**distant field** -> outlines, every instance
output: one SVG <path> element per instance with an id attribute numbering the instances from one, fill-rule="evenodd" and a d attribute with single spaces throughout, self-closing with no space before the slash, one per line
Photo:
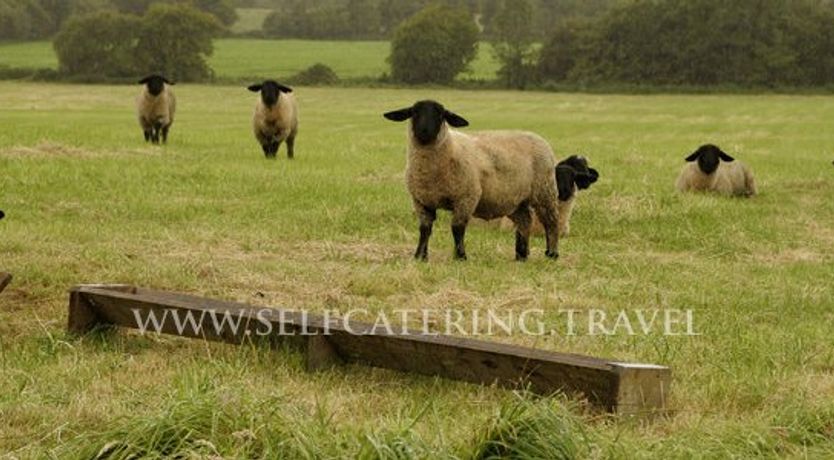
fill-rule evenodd
<path id="1" fill-rule="evenodd" d="M 262 30 L 261 29 L 266 16 L 273 10 L 258 8 L 240 8 L 235 10 L 238 16 L 238 21 L 231 26 L 231 32 L 236 33 L 242 33 Z"/>
<path id="2" fill-rule="evenodd" d="M 179 113 L 167 148 L 145 146 L 132 109 L 136 87 L 0 83 L 0 207 L 8 215 L 0 224 L 0 269 L 14 273 L 15 281 L 0 297 L 0 457 L 91 459 L 105 446 L 134 452 L 117 458 L 289 458 L 438 459 L 487 457 L 484 452 L 514 453 L 492 458 L 740 458 L 834 458 L 834 227 L 834 98 L 818 96 L 604 96 L 549 93 L 420 89 L 296 88 L 302 119 L 295 160 L 266 161 L 251 135 L 250 118 L 255 96 L 239 87 L 184 85 L 178 87 Z M 519 334 L 483 338 L 552 350 L 670 365 L 673 370 L 669 417 L 646 423 L 602 415 L 564 397 L 524 398 L 504 390 L 357 366 L 345 366 L 315 374 L 305 372 L 299 354 L 255 346 L 236 347 L 163 337 L 104 332 L 79 339 L 65 334 L 68 286 L 86 282 L 130 283 L 258 304 L 316 311 L 361 308 L 373 314 L 414 308 L 512 311 L 541 308 L 546 320 L 558 322 L 561 310 L 621 312 L 693 309 L 696 337 L 653 333 L 532 337 Z M 530 261 L 514 263 L 512 233 L 476 226 L 467 233 L 469 262 L 453 262 L 448 213 L 440 213 L 427 264 L 412 261 L 418 228 L 403 181 L 405 125 L 385 121 L 380 114 L 426 97 L 436 98 L 472 122 L 469 129 L 528 128 L 550 140 L 559 156 L 581 152 L 601 173 L 600 183 L 579 195 L 570 237 L 562 241 L 559 261 L 545 260 L 542 238 L 532 240 Z M 674 193 L 673 183 L 686 155 L 703 142 L 715 142 L 750 165 L 757 175 L 762 195 L 748 200 Z"/>
<path id="3" fill-rule="evenodd" d="M 48 68 L 57 69 L 58 65 L 58 61 L 52 46 L 52 42 L 44 41 L 39 41 L 35 42 L 0 42 L 0 66 L 5 66 L 15 68 Z"/>
<path id="4" fill-rule="evenodd" d="M 238 79 L 246 77 L 271 77 L 286 78 L 316 63 L 322 63 L 331 67 L 340 78 L 378 77 L 389 70 L 386 59 L 390 51 L 388 42 L 380 41 L 347 42 L 339 41 L 225 39 L 215 41 L 215 53 L 209 60 L 209 64 L 220 78 Z M 0 66 L 36 68 L 57 68 L 58 63 L 50 42 L 27 42 L 23 43 L 0 43 Z M 498 67 L 493 58 L 488 44 L 482 42 L 478 58 L 473 62 L 471 72 L 462 76 L 463 78 L 484 79 L 493 79 Z"/>

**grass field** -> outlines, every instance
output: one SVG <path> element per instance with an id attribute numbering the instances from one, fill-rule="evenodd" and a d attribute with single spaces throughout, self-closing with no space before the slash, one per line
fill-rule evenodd
<path id="1" fill-rule="evenodd" d="M 144 146 L 133 112 L 134 87 L 0 83 L 0 176 L 0 268 L 15 273 L 15 281 L 0 297 L 0 452 L 15 458 L 91 458 L 105 446 L 119 446 L 149 458 L 217 455 L 234 458 L 473 458 L 497 452 L 522 458 L 834 458 L 834 287 L 834 129 L 834 103 L 830 97 L 768 96 L 606 96 L 505 92 L 296 88 L 302 116 L 295 160 L 265 161 L 249 130 L 253 96 L 237 87 L 179 85 L 179 114 L 167 148 Z M 693 309 L 697 336 L 634 335 L 533 337 L 518 335 L 489 338 L 548 349 L 670 365 L 674 374 L 670 417 L 646 423 L 606 416 L 562 397 L 534 398 L 502 390 L 355 366 L 308 375 L 297 354 L 250 346 L 236 347 L 120 332 L 77 338 L 65 335 L 68 286 L 90 282 L 129 283 L 263 305 L 313 310 L 367 308 L 372 314 L 406 308 L 519 310 L 538 307 L 554 322 L 559 309 Z M 452 262 L 448 214 L 440 215 L 427 265 L 411 261 L 417 226 L 404 185 L 404 126 L 384 121 L 380 114 L 425 97 L 434 97 L 471 121 L 471 129 L 514 128 L 534 130 L 550 140 L 558 154 L 585 153 L 601 174 L 600 182 L 581 196 L 559 262 L 545 260 L 539 239 L 527 264 L 513 263 L 513 236 L 493 228 L 472 228 L 467 235 L 469 262 Z M 675 194 L 672 185 L 685 155 L 710 140 L 752 165 L 762 194 L 750 200 Z"/>
<path id="2" fill-rule="evenodd" d="M 317 63 L 328 64 L 342 79 L 361 78 L 377 78 L 390 71 L 386 59 L 390 52 L 389 43 L 384 41 L 349 42 L 339 41 L 285 40 L 238 39 L 217 39 L 215 43 L 215 52 L 208 62 L 218 77 L 224 79 L 238 79 L 250 77 L 287 78 Z M 48 68 L 57 69 L 58 64 L 51 42 L 33 42 L 11 43 L 0 43 L 0 66 L 32 68 Z M 494 79 L 498 67 L 487 43 L 482 43 L 477 57 L 468 73 L 463 74 L 460 78 L 487 80 Z"/>

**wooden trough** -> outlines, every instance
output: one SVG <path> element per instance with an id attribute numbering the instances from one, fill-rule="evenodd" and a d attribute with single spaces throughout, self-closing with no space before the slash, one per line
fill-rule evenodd
<path id="1" fill-rule="evenodd" d="M 670 369 L 664 366 L 618 362 L 572 354 L 566 354 L 445 335 L 409 334 L 394 334 L 385 329 L 375 330 L 372 324 L 309 315 L 294 311 L 271 309 L 123 285 L 82 285 L 72 289 L 70 295 L 68 330 L 81 335 L 103 324 L 138 329 L 149 324 L 145 319 L 151 314 L 162 319 L 153 331 L 188 337 L 239 344 L 260 336 L 272 327 L 267 339 L 288 343 L 302 350 L 309 370 L 321 369 L 342 362 L 355 363 L 488 385 L 493 384 L 514 388 L 525 388 L 545 396 L 559 391 L 571 394 L 580 393 L 593 404 L 606 410 L 623 414 L 655 413 L 665 410 L 671 379 Z M 239 327 L 216 328 L 224 318 L 238 319 Z M 175 316 L 187 318 L 189 314 L 196 320 L 183 329 L 183 323 L 169 320 Z"/>
<path id="2" fill-rule="evenodd" d="M 10 283 L 12 279 L 13 278 L 11 274 L 4 272 L 0 272 L 0 292 L 1 294 Z"/>

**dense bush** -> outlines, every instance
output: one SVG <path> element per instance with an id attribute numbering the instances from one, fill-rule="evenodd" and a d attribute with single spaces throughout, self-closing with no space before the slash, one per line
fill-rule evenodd
<path id="1" fill-rule="evenodd" d="M 158 71 L 175 80 L 197 81 L 207 78 L 212 74 L 204 58 L 213 52 L 212 38 L 221 28 L 212 16 L 183 5 L 155 4 L 143 17 L 106 11 L 92 15 L 70 18 L 55 37 L 54 46 L 58 57 L 61 74 L 73 77 L 96 77 L 100 79 L 130 77 Z"/>
<path id="2" fill-rule="evenodd" d="M 410 84 L 429 83 L 439 83 L 444 84 L 452 82 L 458 74 L 464 71 L 477 54 L 479 31 L 473 19 L 467 10 L 437 5 L 426 8 L 410 18 L 397 28 L 391 43 L 391 53 L 388 59 L 391 66 L 391 73 L 394 80 Z"/>
<path id="3" fill-rule="evenodd" d="M 212 73 L 205 60 L 213 51 L 213 37 L 221 32 L 221 26 L 213 16 L 184 5 L 154 4 L 143 18 L 143 24 L 137 45 L 141 61 L 145 63 L 147 71 L 158 72 L 176 80 L 195 81 L 204 80 L 210 77 Z"/>
<path id="4" fill-rule="evenodd" d="M 289 80 L 292 84 L 299 85 L 331 85 L 339 82 L 339 78 L 333 69 L 326 65 L 319 63 L 317 63 L 300 72 Z"/>
<path id="5" fill-rule="evenodd" d="M 814 0 L 738 0 L 730 2 L 723 0 L 638 0 L 614 9 L 582 32 L 565 26 L 557 28 L 543 50 L 540 68 L 548 79 L 556 80 L 674 85 L 719 85 L 728 84 L 750 86 L 773 85 L 819 85 L 834 82 L 834 13 L 829 6 Z"/>
<path id="6" fill-rule="evenodd" d="M 142 21 L 139 17 L 111 12 L 103 12 L 97 14 L 69 19 L 55 37 L 54 46 L 59 62 L 59 68 L 62 73 L 69 75 L 97 75 L 111 77 L 135 76 L 143 66 L 137 55 L 136 45 L 139 37 Z"/>

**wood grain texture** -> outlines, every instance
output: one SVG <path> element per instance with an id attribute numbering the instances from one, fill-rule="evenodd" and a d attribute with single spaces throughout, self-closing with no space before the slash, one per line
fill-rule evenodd
<path id="1" fill-rule="evenodd" d="M 159 332 L 187 337 L 238 344 L 256 337 L 268 337 L 275 344 L 286 343 L 304 352 L 309 370 L 328 368 L 341 362 L 366 364 L 372 366 L 481 384 L 523 389 L 546 395 L 561 393 L 583 397 L 598 407 L 625 414 L 664 411 L 671 381 L 671 372 L 668 367 L 646 364 L 625 363 L 573 354 L 559 353 L 493 342 L 443 335 L 413 334 L 395 334 L 367 323 L 329 319 L 294 311 L 280 310 L 128 286 L 98 286 L 77 286 L 71 291 L 68 331 L 81 334 L 103 324 L 139 329 L 151 312 L 159 319 Z M 181 320 L 191 314 L 192 322 Z M 179 314 L 180 322 L 172 319 Z"/>

